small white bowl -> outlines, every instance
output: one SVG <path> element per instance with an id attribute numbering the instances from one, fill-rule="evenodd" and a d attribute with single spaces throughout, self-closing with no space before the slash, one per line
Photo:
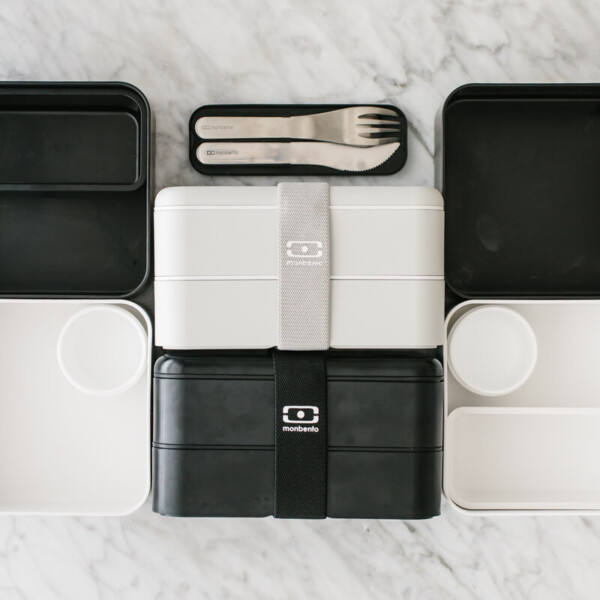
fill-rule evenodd
<path id="1" fill-rule="evenodd" d="M 457 319 L 449 332 L 447 348 L 449 368 L 457 381 L 465 388 L 476 394 L 484 396 L 498 396 L 510 394 L 518 389 L 528 380 L 536 365 L 538 352 L 536 336 L 529 322 L 520 314 L 514 310 L 500 306 L 491 305 L 478 307 L 470 310 Z"/>
<path id="2" fill-rule="evenodd" d="M 57 347 L 58 361 L 62 372 L 68 381 L 77 389 L 87 394 L 97 396 L 111 396 L 123 393 L 137 383 L 147 369 L 147 335 L 143 326 L 131 313 L 120 307 L 105 305 L 99 305 L 82 309 L 69 318 L 63 327 L 59 336 Z"/>

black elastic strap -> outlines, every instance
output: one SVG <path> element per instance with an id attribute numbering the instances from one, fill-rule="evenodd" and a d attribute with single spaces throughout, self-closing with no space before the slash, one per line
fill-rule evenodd
<path id="1" fill-rule="evenodd" d="M 275 490 L 274 516 L 278 518 L 299 518 L 312 519 L 325 518 L 327 511 L 327 383 L 324 353 L 318 352 L 294 352 L 273 350 L 275 385 Z"/>

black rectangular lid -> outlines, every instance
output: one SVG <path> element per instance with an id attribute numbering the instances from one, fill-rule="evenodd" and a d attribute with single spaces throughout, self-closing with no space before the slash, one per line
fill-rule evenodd
<path id="1" fill-rule="evenodd" d="M 460 298 L 548 298 L 597 297 L 600 293 L 600 238 L 598 234 L 600 186 L 600 84 L 493 85 L 473 84 L 456 89 L 447 99 L 442 112 L 442 185 L 446 211 L 445 254 L 447 286 Z"/>
<path id="2" fill-rule="evenodd" d="M 270 356 L 266 353 L 260 355 L 232 356 L 163 356 L 155 364 L 154 444 L 167 446 L 270 447 L 274 446 L 274 411 L 275 401 L 273 367 Z M 361 354 L 352 356 L 327 356 L 328 389 L 328 447 L 417 450 L 440 449 L 442 442 L 442 366 L 436 358 L 412 358 Z"/>

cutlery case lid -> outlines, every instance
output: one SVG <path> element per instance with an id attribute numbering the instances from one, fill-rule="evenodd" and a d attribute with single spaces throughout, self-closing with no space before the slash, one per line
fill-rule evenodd
<path id="1" fill-rule="evenodd" d="M 600 84 L 470 84 L 457 89 L 445 101 L 438 124 L 437 180 L 446 202 L 446 281 L 454 303 L 460 298 L 562 298 L 597 297 L 600 293 L 600 238 L 596 232 L 600 211 L 600 179 L 597 166 L 600 161 Z"/>

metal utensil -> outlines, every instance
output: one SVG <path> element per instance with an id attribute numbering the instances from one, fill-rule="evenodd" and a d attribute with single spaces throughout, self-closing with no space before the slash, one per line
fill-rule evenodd
<path id="1" fill-rule="evenodd" d="M 274 164 L 313 165 L 328 167 L 340 170 L 358 172 L 373 169 L 389 159 L 400 146 L 398 142 L 365 148 L 325 142 L 205 142 L 200 144 L 196 152 L 198 160 L 207 165 Z"/>
<path id="2" fill-rule="evenodd" d="M 198 136 L 204 139 L 252 139 L 261 138 L 311 140 L 358 146 L 373 146 L 398 142 L 402 135 L 400 118 L 395 111 L 377 106 L 361 106 L 345 108 L 316 114 L 286 117 L 201 117 L 196 121 L 195 130 Z"/>

